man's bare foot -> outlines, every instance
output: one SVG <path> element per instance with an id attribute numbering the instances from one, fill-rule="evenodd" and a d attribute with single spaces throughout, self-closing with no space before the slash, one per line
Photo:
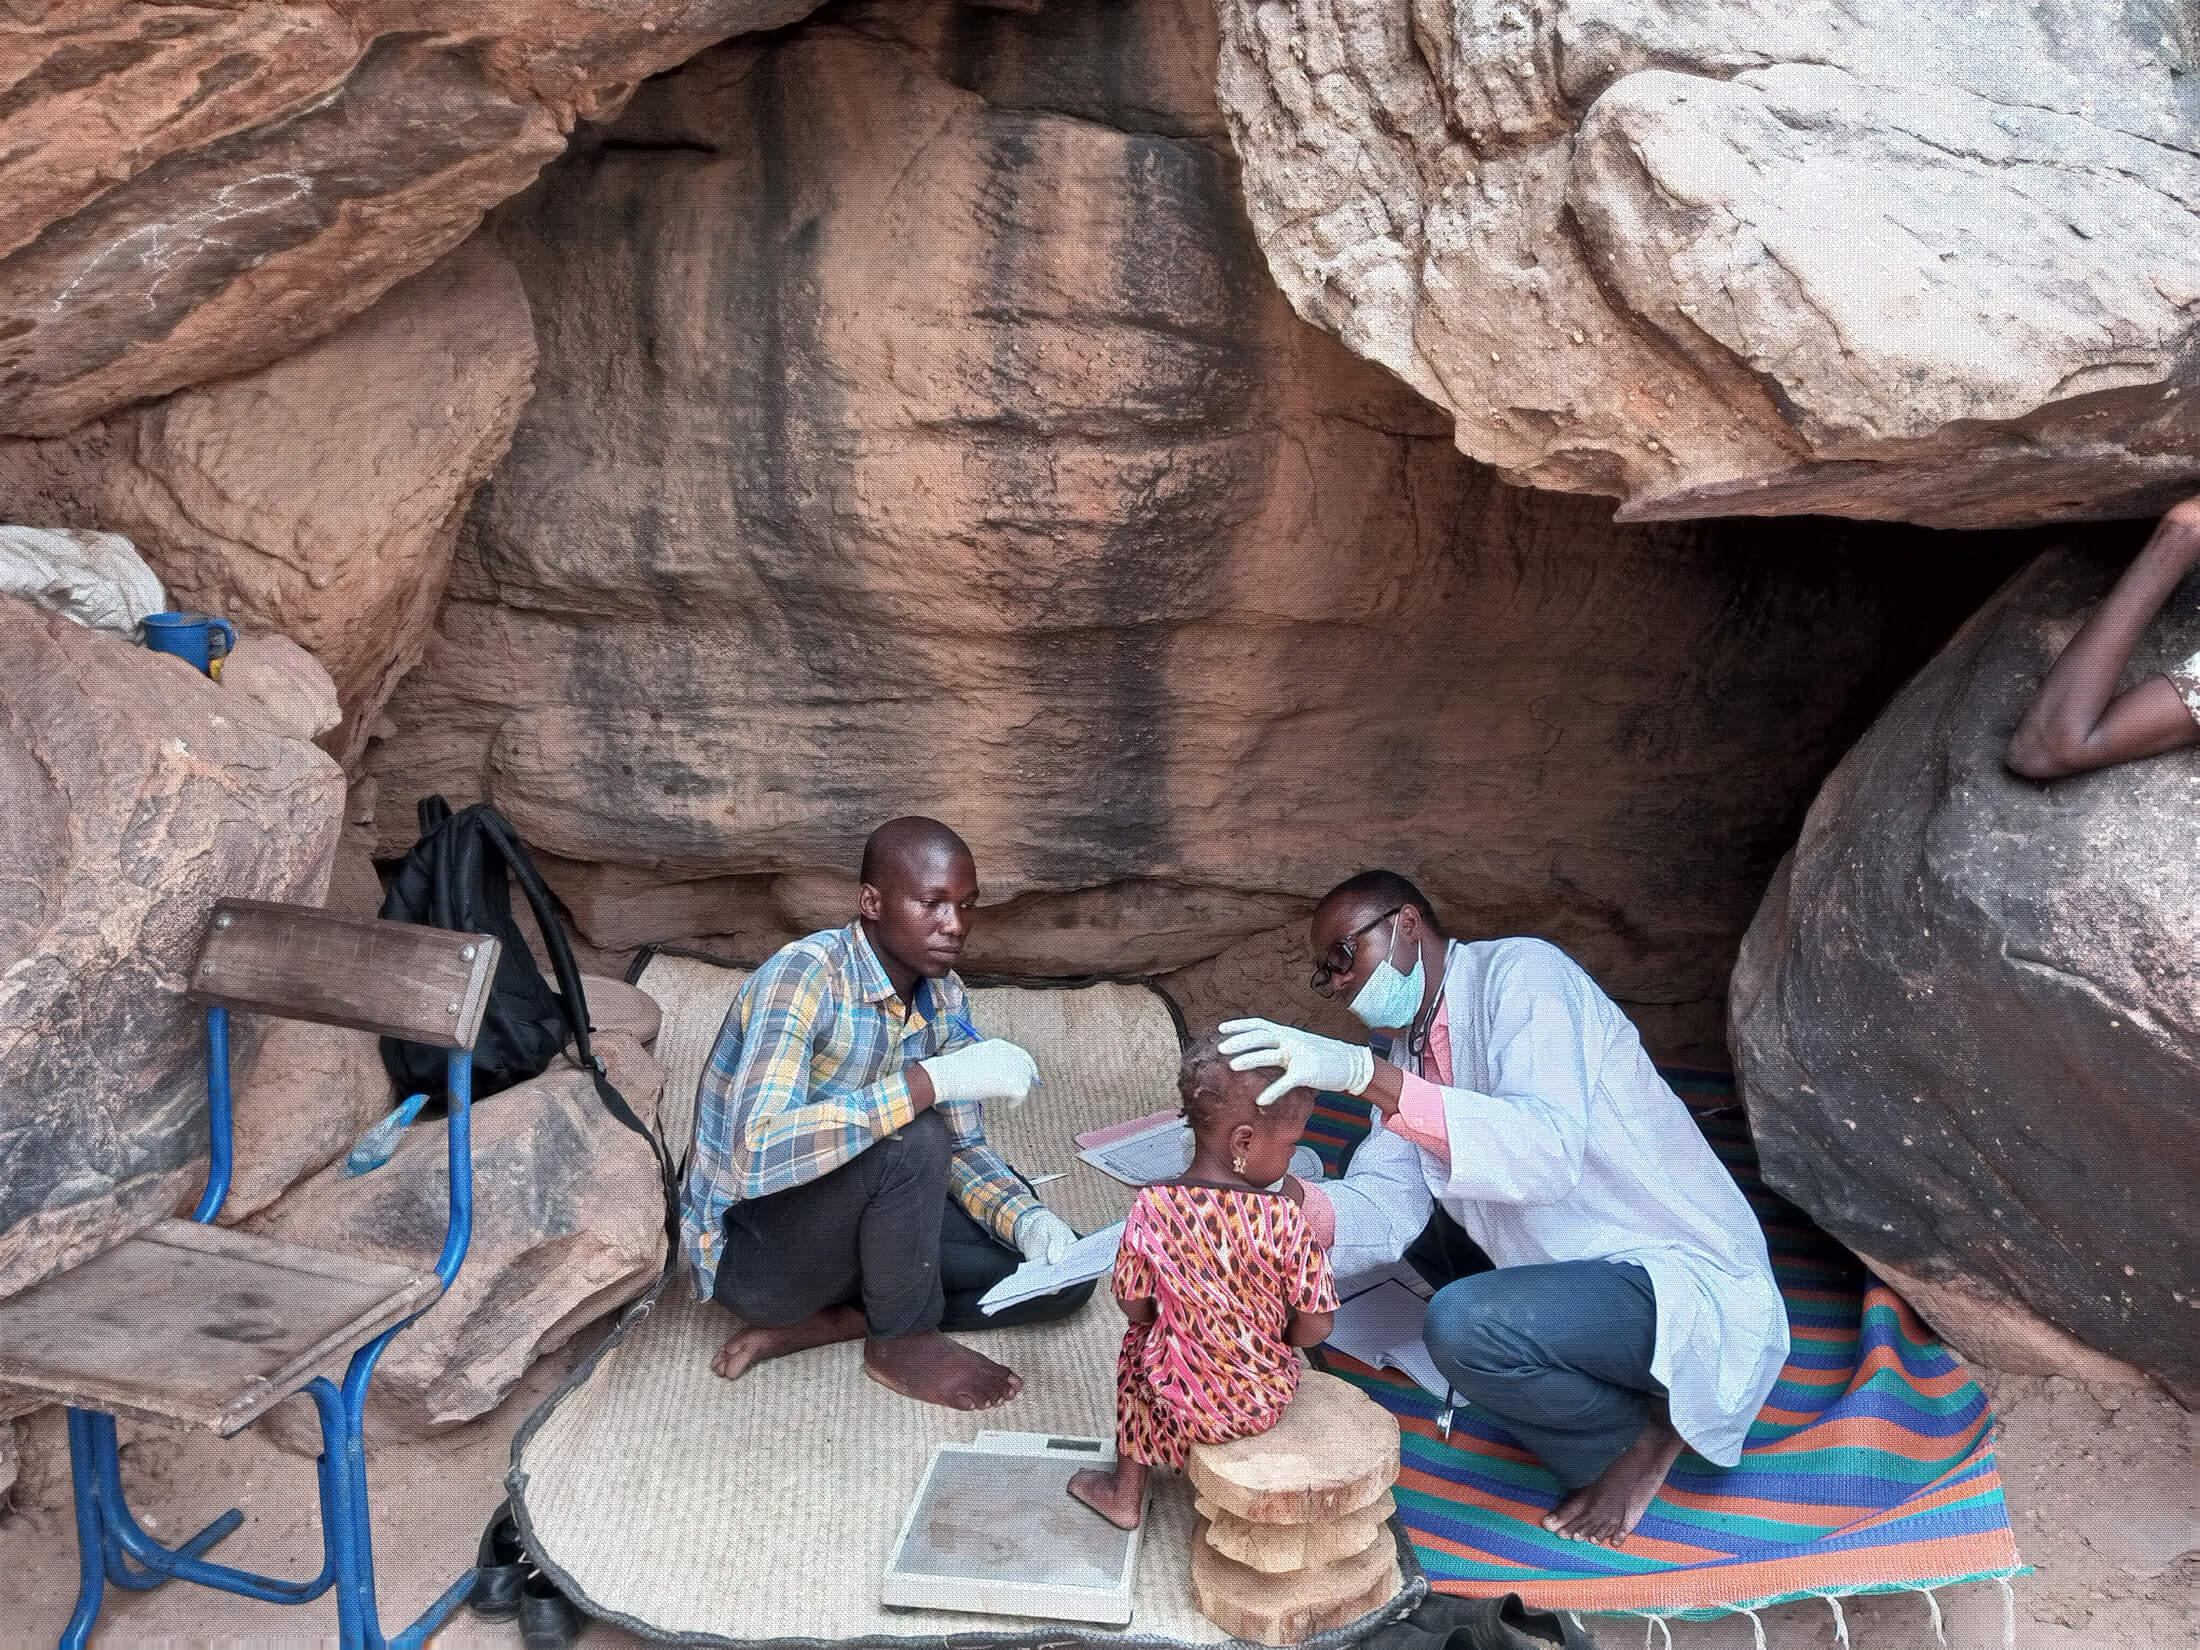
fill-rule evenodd
<path id="1" fill-rule="evenodd" d="M 865 1344 L 865 1368 L 872 1378 L 895 1392 L 926 1402 L 963 1411 L 987 1410 L 1008 1402 L 1021 1391 L 1022 1380 L 1012 1371 L 958 1343 L 935 1329 L 892 1339 L 870 1338 Z"/>
<path id="2" fill-rule="evenodd" d="M 1070 1495 L 1099 1513 L 1111 1523 L 1122 1529 L 1135 1529 L 1141 1520 L 1148 1470 L 1146 1463 L 1120 1459 L 1112 1472 L 1089 1468 L 1073 1475 L 1067 1486 Z"/>
<path id="3" fill-rule="evenodd" d="M 739 1330 L 725 1341 L 712 1361 L 713 1372 L 726 1379 L 737 1379 L 758 1363 L 822 1345 L 863 1338 L 867 1330 L 862 1310 L 849 1306 L 827 1308 L 796 1323 L 775 1328 L 751 1326 Z"/>
<path id="4" fill-rule="evenodd" d="M 1634 1442 L 1596 1480 L 1569 1495 L 1542 1521 L 1543 1527 L 1568 1538 L 1619 1547 L 1640 1523 L 1684 1445 L 1661 1405 Z"/>

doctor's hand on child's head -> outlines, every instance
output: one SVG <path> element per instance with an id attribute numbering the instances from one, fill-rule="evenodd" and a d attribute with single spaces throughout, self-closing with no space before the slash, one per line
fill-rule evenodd
<path id="1" fill-rule="evenodd" d="M 1350 1044 L 1258 1018 L 1241 1018 L 1224 1022 L 1217 1033 L 1223 1038 L 1218 1047 L 1233 1069 L 1241 1072 L 1280 1073 L 1260 1091 L 1258 1103 L 1266 1107 L 1279 1102 L 1295 1086 L 1359 1096 L 1375 1075 L 1373 1054 L 1366 1046 Z"/>

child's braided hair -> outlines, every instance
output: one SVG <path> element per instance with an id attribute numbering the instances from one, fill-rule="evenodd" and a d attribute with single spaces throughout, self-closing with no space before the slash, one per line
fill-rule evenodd
<path id="1" fill-rule="evenodd" d="M 1229 1105 L 1232 1082 L 1236 1075 L 1220 1051 L 1221 1032 L 1211 1031 L 1185 1051 L 1180 1062 L 1178 1082 L 1182 1113 L 1196 1131 L 1212 1126 Z"/>

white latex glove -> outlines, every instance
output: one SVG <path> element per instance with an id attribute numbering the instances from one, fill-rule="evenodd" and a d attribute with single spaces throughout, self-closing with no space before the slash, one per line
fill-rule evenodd
<path id="1" fill-rule="evenodd" d="M 1013 1106 L 1022 1104 L 1038 1077 L 1032 1056 L 1019 1046 L 1002 1039 L 987 1039 L 919 1062 L 931 1081 L 937 1103 L 944 1107 L 959 1102 L 1001 1099 Z"/>
<path id="2" fill-rule="evenodd" d="M 1256 1017 L 1227 1021 L 1219 1027 L 1225 1038 L 1219 1046 L 1234 1072 L 1273 1067 L 1283 1073 L 1257 1097 L 1257 1105 L 1267 1107 L 1288 1090 L 1302 1086 L 1356 1096 L 1362 1094 L 1374 1077 L 1374 1055 L 1368 1047 L 1341 1042 Z"/>
<path id="3" fill-rule="evenodd" d="M 1018 1222 L 1015 1229 L 1016 1244 L 1026 1260 L 1048 1265 L 1060 1262 L 1078 1240 L 1078 1235 L 1066 1222 L 1049 1210 L 1042 1208 L 1026 1213 Z"/>

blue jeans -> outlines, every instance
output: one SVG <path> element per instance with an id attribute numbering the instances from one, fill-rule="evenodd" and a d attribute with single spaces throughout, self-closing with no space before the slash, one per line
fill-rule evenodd
<path id="1" fill-rule="evenodd" d="M 1449 1283 L 1436 1294 L 1428 1309 L 1423 1336 L 1432 1358 L 1458 1394 L 1494 1415 L 1571 1490 L 1595 1480 L 1634 1440 L 1648 1420 L 1651 1398 L 1664 1390 L 1649 1372 L 1656 1339 L 1655 1297 L 1648 1272 L 1633 1263 L 1575 1261 L 1494 1269 Z"/>

